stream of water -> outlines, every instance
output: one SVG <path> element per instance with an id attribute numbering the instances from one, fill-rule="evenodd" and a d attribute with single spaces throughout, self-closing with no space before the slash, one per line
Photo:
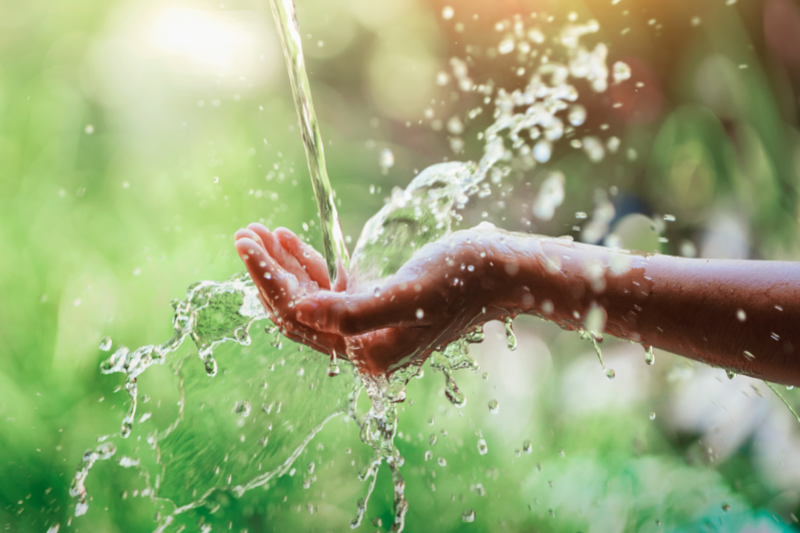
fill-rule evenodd
<path id="1" fill-rule="evenodd" d="M 323 242 L 323 252 L 327 262 L 332 287 L 340 270 L 347 271 L 350 265 L 348 253 L 334 201 L 334 193 L 329 180 L 325 163 L 324 146 L 317 117 L 314 109 L 302 46 L 302 42 L 293 0 L 269 0 L 281 43 L 292 89 L 293 98 L 298 117 L 310 175 L 316 200 L 321 223 Z"/>

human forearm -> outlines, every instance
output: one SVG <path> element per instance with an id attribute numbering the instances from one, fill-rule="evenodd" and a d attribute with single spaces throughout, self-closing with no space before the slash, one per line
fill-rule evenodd
<path id="1" fill-rule="evenodd" d="M 592 307 L 602 310 L 602 332 L 659 348 L 716 366 L 779 383 L 800 385 L 800 263 L 789 262 L 712 260 L 679 258 L 655 254 L 643 255 L 572 242 L 568 240 L 506 235 L 507 246 L 514 249 L 519 271 L 511 275 L 517 266 L 509 266 L 506 254 L 505 275 L 500 305 L 547 318 L 569 329 L 584 328 Z M 533 309 L 524 302 L 527 287 L 534 302 Z"/>

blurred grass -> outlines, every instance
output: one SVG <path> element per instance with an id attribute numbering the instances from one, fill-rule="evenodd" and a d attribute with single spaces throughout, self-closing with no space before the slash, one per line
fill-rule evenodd
<path id="1" fill-rule="evenodd" d="M 240 70 L 221 75 L 192 56 L 154 46 L 151 31 L 164 4 L 152 1 L 0 2 L 0 489 L 0 526 L 9 531 L 43 531 L 55 523 L 77 531 L 149 531 L 158 505 L 123 493 L 140 482 L 137 472 L 98 462 L 88 482 L 92 500 L 88 514 L 67 524 L 74 508 L 67 491 L 80 456 L 101 436 L 115 431 L 126 407 L 116 378 L 99 374 L 101 336 L 131 347 L 164 341 L 171 334 L 169 301 L 198 279 L 225 279 L 242 268 L 231 246 L 233 231 L 253 220 L 289 227 L 318 244 L 316 214 L 291 100 L 265 2 L 241 0 L 220 4 L 194 0 L 183 7 L 227 14 L 237 31 L 259 36 L 243 49 Z M 541 174 L 512 176 L 504 205 L 494 197 L 465 214 L 473 222 L 485 208 L 498 226 L 550 234 L 571 233 L 577 211 L 591 212 L 595 190 L 616 187 L 617 228 L 626 215 L 675 214 L 660 244 L 646 222 L 622 237 L 629 243 L 678 254 L 688 242 L 703 255 L 798 260 L 797 195 L 800 143 L 797 125 L 799 70 L 771 40 L 763 12 L 778 1 L 798 9 L 791 0 L 651 4 L 642 1 L 567 3 L 461 1 L 451 22 L 440 19 L 443 2 L 298 1 L 299 20 L 308 37 L 309 69 L 345 233 L 354 238 L 394 185 L 404 186 L 422 168 L 443 158 L 480 157 L 474 136 L 491 114 L 485 111 L 468 129 L 467 154 L 452 154 L 445 133 L 435 131 L 422 109 L 434 97 L 436 120 L 464 113 L 480 102 L 435 85 L 433 75 L 470 42 L 487 47 L 498 41 L 493 22 L 518 12 L 549 11 L 562 20 L 569 9 L 599 19 L 613 59 L 625 58 L 648 91 L 622 86 L 603 96 L 584 95 L 590 115 L 587 132 L 621 137 L 621 152 L 594 166 L 564 146 L 551 164 L 567 173 L 567 199 L 552 222 L 524 225 Z M 772 459 L 796 466 L 798 428 L 787 425 L 785 456 L 764 458 L 753 427 L 737 448 L 714 463 L 714 427 L 682 426 L 677 415 L 648 420 L 649 411 L 667 412 L 701 370 L 659 352 L 656 368 L 627 372 L 649 382 L 647 390 L 618 378 L 608 394 L 601 372 L 569 382 L 594 355 L 584 344 L 552 327 L 531 322 L 520 325 L 521 349 L 510 356 L 491 343 L 475 350 L 490 376 L 460 376 L 470 404 L 460 412 L 445 404 L 439 375 L 411 382 L 401 422 L 410 529 L 538 530 L 651 531 L 659 519 L 667 530 L 739 530 L 747 525 L 780 530 L 798 514 L 800 485 L 774 479 L 776 470 L 764 467 Z M 201 509 L 181 519 L 193 531 L 200 520 L 219 529 L 323 531 L 345 529 L 365 488 L 354 477 L 370 457 L 353 424 L 334 421 L 312 442 L 297 468 L 316 458 L 318 481 L 305 491 L 298 476 L 280 478 L 269 491 L 253 491 L 238 500 L 220 492 L 220 510 Z M 521 81 L 474 50 L 476 76 L 510 87 Z M 367 516 L 391 523 L 388 477 L 383 471 Z M 175 377 L 165 368 L 147 372 L 142 385 L 175 397 Z M 770 396 L 757 403 L 763 428 L 788 415 Z M 509 393 L 496 359 L 530 381 Z M 385 177 L 379 172 L 378 154 L 384 146 L 393 149 L 398 164 Z M 576 408 L 568 384 L 578 383 L 586 404 L 615 405 L 598 411 Z M 225 446 L 236 435 L 197 429 L 194 437 Z M 505 391 L 500 416 L 489 415 L 486 403 Z M 422 460 L 428 448 L 449 461 L 446 468 Z M 478 456 L 476 431 L 486 436 L 490 453 Z M 515 455 L 524 438 L 532 439 L 534 454 Z M 472 507 L 478 514 L 474 524 L 461 523 L 461 512 Z M 610 394 L 629 398 L 623 406 L 599 399 Z M 307 408 L 314 395 L 297 393 L 296 401 Z M 427 446 L 429 433 L 440 432 L 436 447 Z"/>

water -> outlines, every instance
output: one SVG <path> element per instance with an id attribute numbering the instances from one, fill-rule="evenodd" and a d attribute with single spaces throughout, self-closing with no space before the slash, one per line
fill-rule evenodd
<path id="1" fill-rule="evenodd" d="M 312 100 L 308 76 L 306 72 L 300 31 L 297 20 L 293 0 L 269 0 L 286 61 L 294 102 L 301 128 L 301 132 L 322 228 L 323 252 L 327 262 L 329 277 L 333 286 L 340 270 L 345 271 L 349 268 L 349 257 L 335 205 L 333 191 L 326 170 L 323 142 Z"/>
<path id="2" fill-rule="evenodd" d="M 220 491 L 240 496 L 249 490 L 269 485 L 274 478 L 286 475 L 317 433 L 334 417 L 343 416 L 356 420 L 355 403 L 363 386 L 351 364 L 334 380 L 324 358 L 308 350 L 300 351 L 295 343 L 276 343 L 272 334 L 280 334 L 273 325 L 266 325 L 266 334 L 250 339 L 249 330 L 254 323 L 264 324 L 266 317 L 249 276 L 245 272 L 223 282 L 202 281 L 189 287 L 186 299 L 173 302 L 175 335 L 165 343 L 130 350 L 122 345 L 101 364 L 103 374 L 121 373 L 130 401 L 118 435 L 99 436 L 100 444 L 82 457 L 69 491 L 76 500 L 75 515 L 87 513 L 90 499 L 85 482 L 95 462 L 119 457 L 119 466 L 139 470 L 147 483 L 135 492 L 158 497 L 162 527 L 170 524 L 191 509 L 211 507 Z M 144 372 L 152 373 L 154 368 L 163 368 L 172 379 L 173 387 L 163 387 L 164 376 L 154 382 L 142 381 Z M 207 438 L 208 434 L 238 434 L 235 444 Z M 297 390 L 311 390 L 316 402 L 303 402 Z M 196 350 L 182 350 L 187 337 L 192 340 Z M 292 419 L 287 418 L 285 403 L 292 402 Z M 139 405 L 148 411 L 137 418 Z M 159 429 L 152 430 L 151 416 Z M 226 363 L 220 371 L 219 358 Z M 101 349 L 111 344 L 104 339 Z"/>
<path id="3" fill-rule="evenodd" d="M 289 474 L 308 444 L 330 419 L 342 415 L 359 424 L 361 440 L 372 448 L 372 458 L 357 477 L 367 484 L 350 525 L 357 528 L 365 517 L 381 465 L 386 462 L 392 475 L 394 519 L 390 529 L 401 532 L 409 506 L 401 470 L 404 460 L 395 444 L 399 424 L 397 403 L 405 400 L 407 380 L 423 375 L 420 361 L 385 376 L 359 375 L 346 358 L 333 354 L 329 361 L 283 341 L 279 330 L 271 326 L 253 342 L 248 329 L 267 318 L 246 272 L 223 282 L 202 281 L 189 288 L 185 301 L 173 302 L 175 335 L 164 344 L 145 346 L 132 351 L 120 346 L 100 367 L 105 374 L 123 373 L 130 402 L 118 436 L 108 435 L 82 458 L 69 492 L 77 499 L 76 514 L 86 513 L 88 502 L 85 480 L 96 461 L 121 456 L 119 464 L 147 473 L 145 490 L 159 497 L 162 528 L 173 523 L 188 511 L 203 506 L 213 508 L 215 495 L 224 490 L 238 497 L 257 487 L 268 488 L 275 478 Z M 487 103 L 494 99 L 493 123 L 480 136 L 484 141 L 484 155 L 476 162 L 451 162 L 434 165 L 420 172 L 405 189 L 395 189 L 385 206 L 366 223 L 349 261 L 325 167 L 321 136 L 312 102 L 292 0 L 270 0 L 282 43 L 323 230 L 323 246 L 331 281 L 347 270 L 349 291 L 375 291 L 424 245 L 446 236 L 462 223 L 462 210 L 475 198 L 485 198 L 516 168 L 530 170 L 549 161 L 554 152 L 588 118 L 572 79 L 586 80 L 593 91 L 604 92 L 608 85 L 607 50 L 602 43 L 590 49 L 581 44 L 582 37 L 600 30 L 596 21 L 562 27 L 547 60 L 533 67 L 526 87 L 509 92 L 492 84 L 475 84 L 465 60 L 452 59 L 452 78 L 460 91 L 484 96 Z M 458 409 L 468 402 L 453 374 L 461 368 L 479 372 L 479 366 L 468 354 L 469 345 L 484 340 L 483 328 L 477 327 L 429 358 L 428 365 L 444 377 L 444 396 Z M 564 199 L 565 174 L 547 172 L 531 212 L 540 219 L 550 220 Z M 545 43 L 544 31 L 517 18 L 500 24 L 509 31 L 501 36 L 500 54 Z M 180 395 L 163 399 L 168 412 L 153 408 L 156 391 L 140 399 L 141 376 L 152 367 L 168 368 Z M 597 196 L 598 207 L 581 238 L 593 243 L 604 235 L 614 214 L 606 196 Z M 162 419 L 161 429 L 137 431 L 136 418 L 140 400 Z M 205 442 L 201 436 L 219 426 L 219 431 L 238 432 L 240 442 L 224 447 Z M 606 154 L 599 137 L 583 137 L 579 144 L 590 161 L 599 162 Z M 314 407 L 294 407 L 290 421 L 281 412 L 284 403 L 300 398 L 302 385 L 312 390 Z M 616 375 L 603 364 L 599 324 L 580 334 L 591 341 L 608 379 Z M 154 455 L 134 465 L 126 454 L 141 437 Z M 187 337 L 193 340 L 202 366 L 178 351 Z M 365 390 L 371 406 L 362 417 L 357 414 L 355 404 L 361 392 Z M 235 344 L 248 360 L 219 363 Z M 459 117 L 448 120 L 448 131 L 460 136 L 467 126 Z M 505 321 L 508 350 L 517 348 L 510 316 Z M 631 74 L 622 64 L 614 65 L 613 80 L 618 83 Z M 388 172 L 395 160 L 390 151 L 381 153 L 380 168 Z M 487 441 L 480 437 L 476 448 L 479 455 L 488 453 Z M 490 413 L 499 413 L 499 403 L 494 399 L 488 405 Z M 465 509 L 462 520 L 472 522 L 476 513 Z M 532 443 L 526 439 L 521 450 L 532 454 Z M 111 339 L 104 339 L 100 349 L 111 349 Z M 304 468 L 311 477 L 315 468 L 311 462 Z M 649 365 L 654 361 L 651 348 L 645 357 Z M 451 76 L 436 76 L 446 86 Z M 447 461 L 439 456 L 436 463 L 445 468 Z M 433 460 L 431 451 L 425 451 L 424 460 Z M 438 439 L 435 434 L 428 441 L 432 447 Z"/>
<path id="4" fill-rule="evenodd" d="M 358 477 L 368 483 L 365 496 L 359 501 L 352 526 L 362 522 L 381 464 L 388 464 L 393 480 L 395 521 L 391 529 L 402 531 L 408 504 L 400 471 L 403 460 L 394 443 L 398 423 L 396 403 L 405 399 L 406 381 L 423 372 L 417 363 L 398 370 L 387 377 L 358 376 L 350 364 L 343 373 L 335 353 L 324 371 L 319 372 L 320 358 L 293 351 L 294 343 L 283 344 L 280 330 L 269 325 L 254 347 L 249 332 L 251 325 L 266 318 L 250 278 L 243 272 L 224 282 L 202 281 L 189 288 L 186 300 L 173 302 L 175 335 L 167 342 L 131 350 L 121 346 L 100 365 L 104 374 L 123 373 L 130 402 L 118 436 L 102 436 L 103 447 L 86 453 L 73 482 L 78 515 L 88 509 L 84 482 L 94 461 L 112 458 L 134 432 L 140 400 L 140 377 L 152 367 L 170 367 L 181 395 L 166 402 L 176 406 L 166 417 L 165 429 L 146 435 L 146 440 L 157 456 L 135 467 L 149 472 L 147 492 L 175 505 L 161 512 L 163 527 L 190 509 L 211 505 L 215 493 L 223 488 L 239 496 L 256 487 L 267 486 L 274 477 L 286 474 L 313 436 L 334 416 L 344 415 L 359 421 L 361 439 L 373 448 L 373 459 Z M 578 92 L 568 79 L 587 79 L 595 91 L 605 90 L 605 50 L 600 44 L 592 52 L 580 45 L 580 36 L 597 31 L 596 23 L 566 26 L 561 32 L 563 64 L 556 61 L 557 53 L 539 64 L 526 87 L 509 92 L 491 84 L 475 85 L 464 61 L 454 58 L 451 64 L 458 89 L 495 98 L 494 123 L 481 134 L 486 147 L 480 161 L 443 163 L 425 169 L 404 189 L 395 189 L 386 205 L 366 223 L 349 262 L 325 165 L 322 139 L 311 98 L 294 7 L 291 0 L 270 0 L 284 51 L 321 222 L 324 252 L 331 280 L 348 270 L 349 291 L 370 290 L 381 285 L 422 246 L 446 236 L 463 220 L 460 212 L 474 197 L 487 198 L 515 166 L 530 169 L 549 160 L 556 145 L 569 130 L 560 116 L 570 112 L 569 123 L 583 123 L 586 111 L 576 103 Z M 468 354 L 468 344 L 484 340 L 479 327 L 430 357 L 430 367 L 444 376 L 446 396 L 455 407 L 463 407 L 467 400 L 454 379 L 454 370 L 468 368 L 477 373 L 479 366 Z M 292 443 L 276 447 L 277 436 L 268 434 L 281 416 L 282 401 L 290 401 L 297 382 L 308 382 L 317 397 L 329 396 L 328 411 L 315 411 L 292 421 Z M 218 418 L 241 429 L 240 443 L 231 450 L 218 450 L 199 459 L 199 450 L 187 436 L 217 422 Z M 539 218 L 548 219 L 563 200 L 564 174 L 554 173 L 543 183 L 535 205 Z M 234 342 L 258 359 L 258 364 L 229 361 L 221 376 L 216 355 Z M 514 21 L 514 33 L 504 36 L 501 53 L 508 42 L 542 44 L 542 31 Z M 187 336 L 194 342 L 202 367 L 178 353 Z M 355 402 L 361 390 L 366 390 L 371 407 L 361 420 L 356 414 Z M 462 134 L 466 124 L 454 116 L 447 124 L 451 133 Z M 517 347 L 510 320 L 505 323 L 509 350 Z M 381 167 L 388 171 L 394 160 L 387 151 L 381 156 Z M 266 380 L 259 370 L 284 374 L 284 380 Z M 229 397 L 227 406 L 210 406 L 209 399 Z M 180 470 L 162 478 L 157 470 L 170 471 L 170 465 Z M 110 349 L 111 341 L 104 338 L 101 349 Z M 322 382 L 319 374 L 338 378 Z M 193 487 L 190 498 L 185 496 L 187 486 Z M 490 408 L 495 413 L 499 407 L 496 401 Z M 488 451 L 484 440 L 479 453 Z M 149 410 L 139 421 L 150 419 Z"/>

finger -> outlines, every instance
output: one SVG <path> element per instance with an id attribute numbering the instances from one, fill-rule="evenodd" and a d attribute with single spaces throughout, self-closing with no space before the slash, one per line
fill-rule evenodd
<path id="1" fill-rule="evenodd" d="M 288 331 L 284 335 L 291 340 L 304 344 L 309 347 L 329 356 L 333 350 L 341 357 L 346 357 L 346 346 L 343 339 L 339 336 L 323 333 L 315 333 L 311 339 L 304 334 Z"/>
<path id="2" fill-rule="evenodd" d="M 304 243 L 290 230 L 286 228 L 277 228 L 274 233 L 285 250 L 294 257 L 305 270 L 312 281 L 315 281 L 321 289 L 330 290 L 330 284 L 326 262 L 322 255 L 311 246 Z"/>
<path id="3" fill-rule="evenodd" d="M 296 305 L 296 316 L 298 321 L 316 330 L 348 336 L 360 334 L 391 327 L 426 326 L 430 324 L 430 319 L 425 317 L 425 312 L 419 301 L 410 299 L 401 294 L 391 298 L 386 296 L 348 295 L 343 293 L 321 292 L 306 297 Z"/>
<path id="4" fill-rule="evenodd" d="M 285 250 L 282 245 L 273 233 L 263 225 L 258 223 L 249 224 L 247 228 L 258 235 L 263 243 L 266 251 L 279 265 L 292 274 L 302 283 L 309 281 L 309 276 L 294 256 Z"/>
<path id="5" fill-rule="evenodd" d="M 234 236 L 235 241 L 237 241 L 244 238 L 248 238 L 252 240 L 261 247 L 264 247 L 263 243 L 260 237 L 254 232 L 248 228 L 244 228 L 237 231 Z"/>
<path id="6" fill-rule="evenodd" d="M 243 237 L 236 241 L 235 246 L 250 275 L 263 297 L 275 308 L 275 303 L 286 299 L 297 290 L 292 285 L 292 276 L 283 269 L 271 256 L 267 254 L 264 248 L 248 237 Z"/>

